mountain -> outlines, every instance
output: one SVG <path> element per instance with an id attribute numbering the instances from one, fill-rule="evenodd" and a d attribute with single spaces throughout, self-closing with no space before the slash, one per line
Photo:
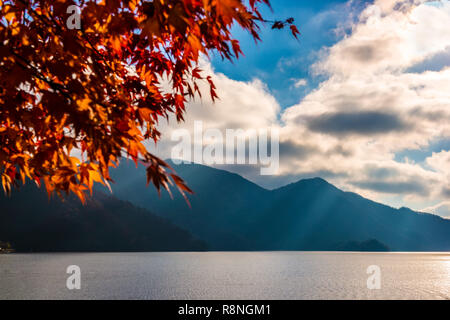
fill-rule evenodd
<path id="1" fill-rule="evenodd" d="M 188 232 L 165 219 L 155 215 L 144 209 L 136 207 L 129 202 L 120 200 L 111 196 L 98 192 L 88 200 L 86 205 L 82 205 L 79 199 L 72 196 L 62 201 L 56 197 L 49 200 L 44 189 L 40 189 L 30 183 L 14 191 L 10 198 L 0 194 L 0 240 L 11 242 L 14 249 L 21 252 L 78 251 L 197 251 L 206 249 L 205 243 L 195 238 Z"/>
<path id="2" fill-rule="evenodd" d="M 175 166 L 177 172 L 188 184 L 195 194 L 189 196 L 191 209 L 177 190 L 172 190 L 173 200 L 165 190 L 161 192 L 160 198 L 153 187 L 145 188 L 145 173 L 141 165 L 137 171 L 132 161 L 122 162 L 118 168 L 110 171 L 115 183 L 111 185 L 114 195 L 121 199 L 126 199 L 139 207 L 148 208 L 157 214 L 192 232 L 198 237 L 207 241 L 209 247 L 215 250 L 250 250 L 258 244 L 248 232 L 249 227 L 261 219 L 260 212 L 267 207 L 266 200 L 270 192 L 236 174 L 196 164 Z"/>
<path id="3" fill-rule="evenodd" d="M 371 239 L 369 240 L 360 242 L 356 241 L 348 241 L 339 245 L 338 245 L 336 249 L 340 251 L 354 251 L 375 252 L 383 252 L 390 251 L 390 250 L 387 246 L 375 239 Z"/>
<path id="4" fill-rule="evenodd" d="M 116 183 L 111 186 L 116 197 L 129 201 L 135 205 L 145 208 L 187 230 L 200 239 L 206 241 L 210 250 L 336 250 L 344 242 L 362 242 L 374 239 L 395 251 L 450 251 L 450 221 L 434 215 L 416 212 L 406 208 L 396 209 L 364 198 L 356 194 L 342 191 L 321 178 L 305 179 L 274 190 L 266 190 L 236 174 L 197 164 L 188 164 L 172 165 L 180 176 L 186 180 L 196 194 L 188 196 L 192 207 L 189 207 L 177 191 L 173 190 L 173 199 L 163 190 L 160 199 L 153 187 L 145 188 L 145 173 L 143 165 L 136 169 L 134 163 L 123 161 L 120 166 L 112 171 L 112 176 Z"/>

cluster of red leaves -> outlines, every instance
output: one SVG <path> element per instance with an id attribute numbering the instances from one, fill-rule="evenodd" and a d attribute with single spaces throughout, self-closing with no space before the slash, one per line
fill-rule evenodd
<path id="1" fill-rule="evenodd" d="M 158 141 L 160 134 L 157 128 L 158 122 L 173 113 L 178 121 L 182 121 L 187 100 L 200 92 L 196 81 L 209 81 L 211 98 L 217 98 L 214 85 L 209 77 L 203 78 L 197 64 L 200 55 L 215 52 L 225 59 L 233 59 L 242 53 L 238 43 L 229 31 L 236 23 L 258 39 L 258 22 L 264 21 L 257 6 L 266 0 L 250 0 L 248 4 L 241 0 L 155 0 L 151 1 L 129 0 L 80 1 L 50 0 L 0 0 L 0 166 L 1 182 L 5 192 L 10 193 L 11 187 L 28 178 L 39 184 L 43 181 L 49 193 L 73 192 L 84 202 L 86 190 L 91 190 L 94 182 L 106 184 L 110 181 L 109 167 L 116 165 L 122 156 L 131 157 L 135 162 L 142 161 L 147 165 L 147 183 L 152 182 L 159 191 L 161 187 L 168 189 L 173 182 L 182 193 L 191 191 L 165 162 L 147 151 L 143 141 L 149 140 Z M 66 8 L 71 5 L 78 5 L 81 10 L 81 30 L 69 30 L 66 25 L 69 15 Z"/>

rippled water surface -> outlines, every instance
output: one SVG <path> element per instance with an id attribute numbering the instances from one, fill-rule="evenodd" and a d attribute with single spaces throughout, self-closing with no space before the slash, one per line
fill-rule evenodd
<path id="1" fill-rule="evenodd" d="M 0 255 L 0 299 L 450 299 L 450 253 L 353 253 L 331 252 L 204 252 L 200 253 L 102 253 L 12 254 Z M 78 265 L 81 269 L 81 290 L 68 290 L 66 286 L 67 275 L 66 270 L 69 265 Z M 368 290 L 366 269 L 371 265 L 378 265 L 381 270 L 381 288 L 377 290 Z"/>

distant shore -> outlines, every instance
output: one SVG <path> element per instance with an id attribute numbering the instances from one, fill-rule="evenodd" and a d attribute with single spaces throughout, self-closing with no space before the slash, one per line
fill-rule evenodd
<path id="1" fill-rule="evenodd" d="M 289 252 L 293 253 L 297 252 L 312 253 L 340 253 L 347 254 L 356 253 L 391 254 L 399 254 L 403 253 L 408 254 L 450 254 L 450 250 L 446 250 L 424 251 L 398 251 L 394 250 L 386 251 L 369 251 L 347 250 L 244 250 L 240 251 L 224 250 L 215 250 L 193 251 L 181 251 L 183 250 L 175 251 L 177 250 L 169 251 L 20 251 L 12 250 L 8 252 L 0 252 L 0 254 L 98 254 L 133 253 L 137 254 L 142 253 L 253 253 L 276 252 L 282 253 L 283 252 Z"/>
<path id="2" fill-rule="evenodd" d="M 17 252 L 13 249 L 1 249 L 0 252 L 0 254 L 7 254 L 13 253 Z"/>

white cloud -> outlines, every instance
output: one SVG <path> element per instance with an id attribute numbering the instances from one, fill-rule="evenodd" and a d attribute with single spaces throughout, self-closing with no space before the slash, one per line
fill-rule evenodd
<path id="1" fill-rule="evenodd" d="M 209 95 L 209 86 L 205 81 L 199 85 L 202 92 L 202 99 L 197 98 L 188 103 L 187 110 L 183 123 L 177 123 L 175 117 L 171 116 L 168 123 L 161 123 L 159 128 L 162 133 L 162 139 L 155 148 L 154 144 L 150 143 L 149 147 L 160 156 L 168 159 L 171 155 L 171 147 L 177 143 L 176 141 L 171 141 L 171 136 L 175 129 L 187 129 L 193 137 L 194 125 L 194 121 L 202 120 L 203 130 L 212 129 L 218 129 L 225 135 L 225 129 L 260 129 L 279 126 L 278 119 L 278 115 L 280 112 L 280 107 L 277 101 L 268 91 L 268 89 L 264 83 L 257 79 L 249 82 L 235 81 L 220 73 L 215 73 L 210 63 L 202 60 L 201 67 L 203 76 L 211 75 L 220 98 L 213 103 Z"/>
<path id="2" fill-rule="evenodd" d="M 431 213 L 445 217 L 450 218 L 450 201 L 445 201 L 434 206 L 428 207 L 423 209 L 422 211 L 424 212 Z"/>
<path id="3" fill-rule="evenodd" d="M 296 81 L 295 79 L 294 87 L 297 88 L 302 87 L 307 85 L 307 80 L 305 79 L 297 79 Z"/>
<path id="4" fill-rule="evenodd" d="M 438 153 L 433 153 L 432 156 L 427 158 L 426 161 L 429 166 L 438 172 L 448 175 L 450 175 L 450 151 L 442 151 Z"/>
<path id="5" fill-rule="evenodd" d="M 395 153 L 407 149 L 426 149 L 432 140 L 450 137 L 448 122 L 450 118 L 450 69 L 444 66 L 438 71 L 427 71 L 420 73 L 409 73 L 409 68 L 447 49 L 450 44 L 450 31 L 447 27 L 450 16 L 450 7 L 448 3 L 439 7 L 404 1 L 376 1 L 362 12 L 358 23 L 353 26 L 351 33 L 326 51 L 326 55 L 313 67 L 315 71 L 328 75 L 328 79 L 296 105 L 285 110 L 282 115 L 284 136 L 289 136 L 291 142 L 302 145 L 305 141 L 317 147 L 317 152 L 308 158 L 290 162 L 284 166 L 285 173 L 332 172 L 336 176 L 329 179 L 337 185 L 375 199 L 380 199 L 389 194 L 398 194 L 406 204 L 418 207 L 431 197 L 440 197 L 447 182 L 442 171 L 432 170 L 412 161 L 402 163 L 395 161 Z M 449 162 L 440 165 L 449 168 Z"/>
<path id="6" fill-rule="evenodd" d="M 360 16 L 360 22 L 354 25 L 352 34 L 329 49 L 329 54 L 326 60 L 319 63 L 315 66 L 317 71 L 342 76 L 354 76 L 358 74 L 372 75 L 388 71 L 393 72 L 402 70 L 437 52 L 444 51 L 450 40 L 450 29 L 446 28 L 450 11 L 450 5 L 446 2 L 440 7 L 432 6 L 425 4 L 417 5 L 417 3 L 426 1 L 416 1 L 416 6 L 410 1 L 379 1 L 363 10 Z"/>

